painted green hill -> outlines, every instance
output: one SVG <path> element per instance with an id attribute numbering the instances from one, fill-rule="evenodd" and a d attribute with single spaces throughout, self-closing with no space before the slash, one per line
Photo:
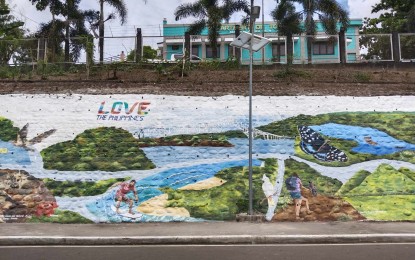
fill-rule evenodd
<path id="1" fill-rule="evenodd" d="M 345 193 L 346 196 L 359 196 L 366 195 L 364 196 L 395 194 L 415 194 L 415 182 L 409 178 L 404 174 L 391 166 L 386 164 L 383 164 L 378 167 L 376 171 L 369 175 L 356 187 Z"/>
<path id="2" fill-rule="evenodd" d="M 247 136 L 241 131 L 234 130 L 236 131 L 229 131 L 221 133 L 209 133 L 190 135 L 174 135 L 165 137 L 157 138 L 140 138 L 138 141 L 140 147 L 165 146 L 200 146 L 223 147 L 230 147 L 234 146 L 228 141 L 228 138 L 247 138 Z"/>
<path id="3" fill-rule="evenodd" d="M 165 188 L 161 190 L 168 194 L 168 207 L 185 207 L 190 213 L 192 217 L 202 218 L 212 220 L 231 220 L 235 219 L 236 214 L 243 212 L 248 212 L 249 199 L 248 180 L 248 167 L 235 167 L 220 171 L 214 176 L 227 181 L 220 186 L 204 190 L 174 190 L 170 188 Z M 276 159 L 265 159 L 265 167 L 253 167 L 253 185 L 254 189 L 253 207 L 256 212 L 266 212 L 267 208 L 267 203 L 261 203 L 265 196 L 262 190 L 262 178 L 263 174 L 269 177 L 271 181 L 275 180 L 278 167 Z"/>
<path id="4" fill-rule="evenodd" d="M 72 197 L 89 196 L 93 196 L 105 193 L 109 188 L 113 187 L 116 183 L 123 182 L 130 178 L 116 178 L 104 180 L 96 181 L 97 182 L 89 181 L 54 181 L 56 180 L 45 178 L 43 181 L 50 192 L 55 196 L 61 196 L 59 197 L 65 196 Z"/>
<path id="5" fill-rule="evenodd" d="M 397 160 L 415 163 L 415 151 L 401 151 L 393 154 L 377 156 L 372 154 L 357 153 L 350 150 L 358 145 L 355 141 L 330 138 L 330 144 L 335 147 L 346 153 L 348 160 L 347 162 L 323 162 L 316 159 L 311 155 L 306 154 L 300 149 L 297 126 L 300 125 L 319 125 L 329 123 L 335 123 L 356 126 L 375 128 L 386 133 L 395 138 L 411 143 L 415 143 L 415 128 L 412 127 L 415 123 L 415 113 L 399 112 L 343 112 L 339 113 L 334 113 L 322 114 L 314 116 L 306 115 L 300 115 L 259 127 L 258 129 L 275 134 L 296 137 L 295 149 L 296 155 L 306 160 L 315 162 L 322 165 L 333 166 L 346 166 L 361 162 L 378 159 L 384 159 Z M 329 138 L 322 136 L 326 139 Z"/>
<path id="6" fill-rule="evenodd" d="M 94 171 L 98 170 L 107 171 L 142 170 L 155 168 L 155 165 L 148 159 L 143 151 L 139 148 L 137 140 L 127 131 L 120 128 L 110 127 L 102 127 L 90 130 L 87 130 L 75 137 L 75 140 L 59 143 L 51 146 L 41 151 L 45 169 L 50 169 L 74 171 Z"/>
<path id="7" fill-rule="evenodd" d="M 293 159 L 289 159 L 285 161 L 285 178 L 287 178 L 293 174 L 293 173 L 297 173 L 302 181 L 304 187 L 308 187 L 310 181 L 316 186 L 318 193 L 329 196 L 333 195 L 339 190 L 342 185 L 341 181 L 322 175 L 318 172 L 306 164 L 301 162 L 296 161 Z"/>
<path id="8" fill-rule="evenodd" d="M 363 215 L 368 219 L 393 221 L 396 220 L 415 220 L 415 172 L 408 169 L 402 168 L 398 170 L 387 164 L 382 164 L 373 173 L 368 175 L 360 182 L 366 173 L 360 172 L 356 178 L 345 184 L 346 188 L 342 188 L 340 194 L 350 203 Z"/>
<path id="9" fill-rule="evenodd" d="M 6 141 L 9 141 L 16 140 L 18 131 L 19 131 L 19 128 L 13 126 L 13 122 L 10 120 L 0 116 L 0 140 L 8 142 Z"/>
<path id="10" fill-rule="evenodd" d="M 375 128 L 388 134 L 391 136 L 404 141 L 415 144 L 415 130 L 412 125 L 415 125 L 415 113 L 411 112 L 343 112 L 339 113 L 332 113 L 322 114 L 314 116 L 301 114 L 297 116 L 274 122 L 264 126 L 258 127 L 260 130 L 275 134 L 294 137 L 298 135 L 297 126 L 300 125 L 319 125 L 329 123 L 333 123 L 365 127 L 370 127 Z"/>

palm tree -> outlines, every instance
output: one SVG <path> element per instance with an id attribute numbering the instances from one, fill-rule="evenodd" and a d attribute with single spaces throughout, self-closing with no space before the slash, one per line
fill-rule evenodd
<path id="1" fill-rule="evenodd" d="M 88 11 L 82 11 L 78 8 L 81 0 L 68 0 L 64 1 L 60 0 L 30 0 L 34 5 L 35 3 L 38 10 L 45 10 L 48 6 L 53 18 L 50 22 L 41 24 L 37 34 L 50 38 L 49 46 L 52 48 L 52 60 L 55 60 L 55 55 L 60 56 L 62 53 L 61 43 L 64 42 L 64 62 L 77 61 L 80 55 L 81 50 L 86 48 L 86 41 L 78 39 L 81 36 L 91 37 L 85 26 L 85 22 Z M 58 17 L 63 17 L 64 19 L 56 18 Z"/>
<path id="2" fill-rule="evenodd" d="M 343 9 L 335 0 L 288 0 L 292 2 L 298 3 L 302 6 L 303 10 L 301 14 L 305 15 L 305 27 L 306 35 L 308 36 L 307 41 L 307 46 L 308 62 L 311 63 L 312 59 L 311 51 L 312 47 L 312 36 L 316 35 L 317 25 L 314 19 L 314 16 L 317 15 L 322 24 L 323 28 L 328 35 L 333 35 L 338 33 L 337 27 L 337 23 L 340 22 L 342 28 L 347 28 L 349 23 L 349 19 L 347 10 Z"/>
<path id="3" fill-rule="evenodd" d="M 233 13 L 240 11 L 243 11 L 248 14 L 250 13 L 249 6 L 245 0 L 222 0 L 222 5 L 219 5 L 219 0 L 199 0 L 194 3 L 181 4 L 175 11 L 175 21 L 192 16 L 197 19 L 194 23 L 190 25 L 187 31 L 192 35 L 197 35 L 201 33 L 203 29 L 208 28 L 208 37 L 212 51 L 212 56 L 217 59 L 217 40 L 219 36 L 219 32 L 222 24 L 222 20 L 228 21 Z"/>
<path id="4" fill-rule="evenodd" d="M 100 56 L 100 60 L 101 64 L 103 62 L 104 50 L 104 24 L 107 20 L 115 18 L 113 14 L 110 14 L 104 21 L 104 3 L 105 3 L 111 6 L 115 9 L 119 16 L 121 24 L 123 25 L 126 21 L 127 15 L 127 9 L 124 0 L 99 0 L 100 5 L 99 26 L 99 42 Z M 147 4 L 147 0 L 143 0 L 145 4 L 146 2 Z"/>
<path id="5" fill-rule="evenodd" d="M 288 65 L 292 64 L 293 60 L 293 34 L 302 34 L 302 29 L 300 24 L 301 22 L 301 14 L 296 12 L 294 5 L 288 0 L 282 0 L 270 14 L 277 23 L 277 32 L 278 36 L 283 35 L 281 36 L 286 36 L 287 51 L 286 55 L 287 59 L 287 63 Z M 279 54 L 279 45 L 277 50 Z"/>

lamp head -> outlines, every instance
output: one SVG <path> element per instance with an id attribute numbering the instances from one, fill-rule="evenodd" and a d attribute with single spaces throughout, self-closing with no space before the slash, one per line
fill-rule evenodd
<path id="1" fill-rule="evenodd" d="M 251 10 L 251 15 L 252 19 L 256 19 L 259 18 L 260 12 L 260 6 L 253 6 Z"/>

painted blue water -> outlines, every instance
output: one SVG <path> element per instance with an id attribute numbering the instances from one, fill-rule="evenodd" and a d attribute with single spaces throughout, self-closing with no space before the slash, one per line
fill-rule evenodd
<path id="1" fill-rule="evenodd" d="M 232 158 L 232 156 L 247 155 L 249 147 L 247 138 L 233 138 L 228 140 L 235 146 L 231 147 L 196 147 L 174 146 L 164 146 L 144 148 L 143 149 L 149 159 L 159 167 L 162 167 L 174 163 L 180 163 L 189 162 L 202 159 L 219 159 Z M 287 139 L 277 140 L 269 140 L 255 139 L 253 142 L 253 154 L 260 154 L 275 153 L 293 155 L 294 153 L 294 140 Z"/>
<path id="2" fill-rule="evenodd" d="M 367 153 L 377 155 L 381 155 L 392 154 L 404 150 L 415 150 L 415 145 L 394 138 L 390 136 L 386 133 L 379 130 L 373 128 L 367 127 L 352 126 L 332 123 L 330 123 L 321 125 L 309 126 L 314 130 L 326 136 L 333 137 L 341 139 L 350 140 L 356 141 L 359 145 L 351 150 L 359 153 Z M 367 142 L 371 139 L 371 143 Z"/>
<path id="3" fill-rule="evenodd" d="M 0 165 L 5 164 L 27 165 L 30 165 L 31 163 L 28 152 L 27 150 L 21 147 L 16 146 L 9 142 L 5 142 L 0 140 L 0 148 L 6 149 L 6 153 L 0 153 Z"/>
<path id="4" fill-rule="evenodd" d="M 224 169 L 239 166 L 248 166 L 248 160 L 241 160 L 237 161 L 208 164 L 203 164 L 186 167 L 170 169 L 140 180 L 136 183 L 136 187 L 140 201 L 134 205 L 134 209 L 143 202 L 149 199 L 162 194 L 159 188 L 168 187 L 175 189 L 213 177 L 218 172 Z M 111 205 L 115 205 L 115 196 L 116 190 L 113 190 L 105 194 L 99 199 L 93 203 L 88 204 L 87 207 L 91 213 L 97 216 L 101 220 L 113 222 L 134 222 L 135 220 L 123 217 L 117 214 L 111 209 Z M 145 215 L 145 218 L 140 221 L 155 221 L 155 216 Z M 253 160 L 253 166 L 260 166 L 262 162 L 259 160 Z M 168 217 L 162 221 L 183 221 L 178 219 L 170 219 L 171 217 Z M 191 218 L 184 220 L 187 221 L 198 221 L 196 219 Z M 122 208 L 128 209 L 127 205 L 123 203 Z"/>

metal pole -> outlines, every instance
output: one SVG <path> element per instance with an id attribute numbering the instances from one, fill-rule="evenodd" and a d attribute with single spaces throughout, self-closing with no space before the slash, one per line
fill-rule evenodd
<path id="1" fill-rule="evenodd" d="M 249 215 L 253 215 L 253 187 L 252 182 L 253 182 L 252 178 L 253 173 L 252 166 L 252 111 L 252 81 L 253 75 L 252 77 L 253 71 L 253 53 L 252 49 L 254 28 L 254 19 L 252 18 L 253 4 L 254 0 L 251 0 L 251 6 L 250 29 L 251 34 L 250 47 L 250 55 L 249 78 L 249 127 L 248 131 L 249 137 Z"/>
<path id="2" fill-rule="evenodd" d="M 262 8 L 261 6 L 262 10 L 262 37 L 266 36 L 265 35 L 264 32 L 265 34 L 264 16 L 264 0 L 262 0 Z M 262 51 L 262 64 L 265 64 L 265 48 L 263 48 Z"/>

